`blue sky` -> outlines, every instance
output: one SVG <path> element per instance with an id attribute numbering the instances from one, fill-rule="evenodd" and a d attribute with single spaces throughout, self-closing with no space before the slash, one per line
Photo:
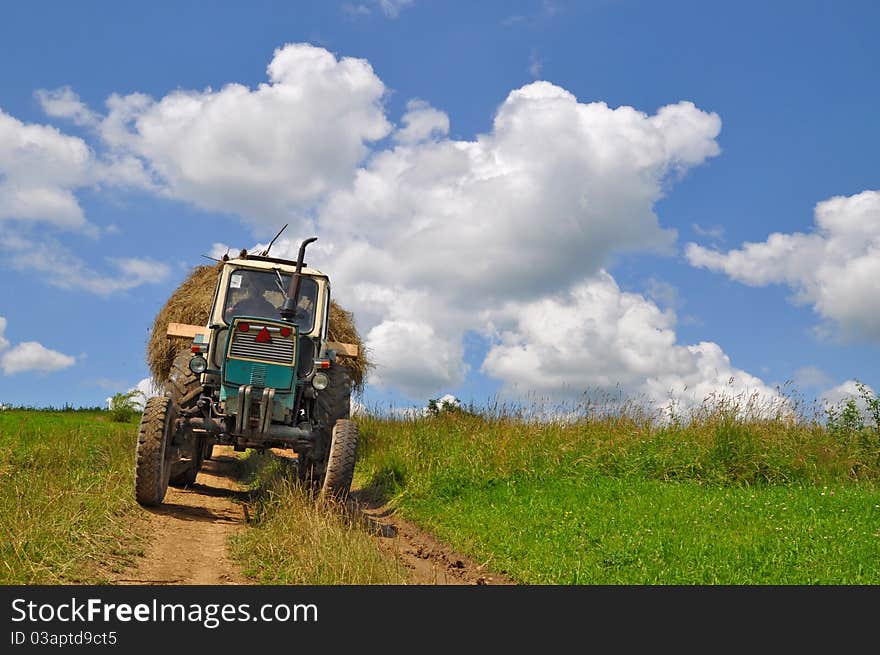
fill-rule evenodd
<path id="1" fill-rule="evenodd" d="M 291 243 L 317 233 L 315 260 L 336 282 L 334 292 L 355 314 L 380 366 L 364 400 L 418 404 L 447 392 L 480 403 L 497 394 L 569 397 L 585 387 L 622 387 L 658 400 L 674 388 L 702 394 L 734 376 L 739 387 L 768 393 L 789 379 L 812 398 L 857 378 L 877 389 L 880 330 L 876 255 L 880 250 L 880 141 L 876 2 L 780 2 L 379 2 L 148 3 L 21 3 L 5 7 L 0 30 L 0 269 L 0 403 L 93 405 L 145 378 L 144 348 L 156 311 L 189 270 L 220 244 L 250 248 L 286 222 Z M 182 97 L 226 109 L 191 117 L 202 131 L 175 131 L 173 99 Z M 131 98 L 148 97 L 147 105 L 126 104 L 134 121 L 112 133 L 110 97 Z M 209 157 L 197 171 L 196 149 L 214 137 L 231 163 Z M 261 84 L 298 95 L 276 102 L 258 93 Z M 246 175 L 223 177 L 243 157 L 250 163 Z M 261 148 L 282 138 L 281 149 L 262 159 Z M 447 270 L 484 267 L 485 276 Z M 654 120 L 667 105 L 675 121 Z M 22 145 L 37 139 L 36 151 L 22 156 Z M 634 107 L 633 117 L 613 110 Z"/>

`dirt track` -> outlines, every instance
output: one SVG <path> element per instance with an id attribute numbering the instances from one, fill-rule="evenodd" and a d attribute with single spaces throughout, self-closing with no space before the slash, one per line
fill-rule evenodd
<path id="1" fill-rule="evenodd" d="M 236 531 L 246 528 L 243 506 L 232 501 L 237 497 L 245 497 L 241 487 L 234 479 L 235 459 L 230 450 L 218 447 L 212 460 L 206 461 L 193 487 L 186 489 L 169 488 L 163 505 L 150 511 L 148 532 L 150 541 L 145 550 L 145 556 L 134 571 L 127 571 L 114 581 L 118 584 L 193 585 L 244 584 L 248 583 L 228 557 L 227 538 Z"/>
<path id="2" fill-rule="evenodd" d="M 185 489 L 169 488 L 163 506 L 147 511 L 149 541 L 143 558 L 136 567 L 118 575 L 113 581 L 117 584 L 182 585 L 254 584 L 242 575 L 229 556 L 227 548 L 228 538 L 237 531 L 247 529 L 244 502 L 247 496 L 235 478 L 235 455 L 230 447 L 215 447 L 213 458 L 205 463 L 193 487 Z M 378 547 L 397 558 L 410 574 L 410 584 L 446 585 L 493 584 L 512 584 L 508 579 L 493 573 L 412 525 L 395 517 L 392 511 L 374 501 L 365 493 L 354 490 L 349 508 L 362 517 L 366 525 L 376 536 Z"/>

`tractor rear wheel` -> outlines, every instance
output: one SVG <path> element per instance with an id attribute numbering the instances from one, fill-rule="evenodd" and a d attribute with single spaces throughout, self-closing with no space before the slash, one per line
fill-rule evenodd
<path id="1" fill-rule="evenodd" d="M 203 389 L 200 380 L 200 376 L 192 372 L 189 367 L 189 363 L 193 356 L 190 348 L 179 350 L 174 359 L 165 388 L 178 408 L 191 407 L 199 398 Z"/>
<path id="2" fill-rule="evenodd" d="M 165 386 L 176 408 L 185 408 L 193 406 L 198 400 L 202 393 L 203 387 L 200 381 L 200 376 L 192 372 L 189 367 L 189 363 L 193 356 L 190 348 L 179 350 L 174 360 Z M 174 487 L 192 486 L 204 461 L 204 440 L 191 438 L 192 450 L 181 453 L 186 459 L 174 466 L 169 482 Z"/>
<path id="3" fill-rule="evenodd" d="M 137 502 L 144 506 L 156 506 L 161 504 L 167 491 L 171 468 L 169 461 L 170 445 L 176 414 L 171 398 L 164 396 L 149 398 L 145 406 L 139 428 L 136 451 L 135 494 Z"/>
<path id="4" fill-rule="evenodd" d="M 338 501 L 344 501 L 349 494 L 357 458 L 359 435 L 357 424 L 351 420 L 339 419 L 333 427 L 326 470 L 320 496 L 326 498 L 331 498 Z"/>

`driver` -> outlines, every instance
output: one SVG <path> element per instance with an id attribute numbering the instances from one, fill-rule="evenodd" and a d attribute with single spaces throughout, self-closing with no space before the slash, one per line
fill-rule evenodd
<path id="1" fill-rule="evenodd" d="M 239 298 L 235 303 L 227 307 L 225 311 L 225 317 L 228 322 L 233 316 L 242 315 L 264 317 L 268 318 L 276 317 L 279 309 L 265 298 L 266 289 L 257 275 L 244 273 L 242 277 L 240 292 L 244 292 L 244 296 Z"/>

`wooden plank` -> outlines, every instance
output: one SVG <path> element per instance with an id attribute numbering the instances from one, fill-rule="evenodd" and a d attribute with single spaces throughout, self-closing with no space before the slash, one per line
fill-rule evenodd
<path id="1" fill-rule="evenodd" d="M 166 332 L 167 336 L 176 337 L 194 338 L 195 336 L 200 334 L 203 335 L 207 333 L 207 328 L 203 326 L 199 326 L 177 323 L 169 323 Z"/>
<path id="2" fill-rule="evenodd" d="M 358 346 L 355 344 L 350 344 L 335 342 L 327 342 L 326 345 L 328 349 L 332 349 L 337 351 L 337 354 L 352 357 L 358 357 Z"/>

